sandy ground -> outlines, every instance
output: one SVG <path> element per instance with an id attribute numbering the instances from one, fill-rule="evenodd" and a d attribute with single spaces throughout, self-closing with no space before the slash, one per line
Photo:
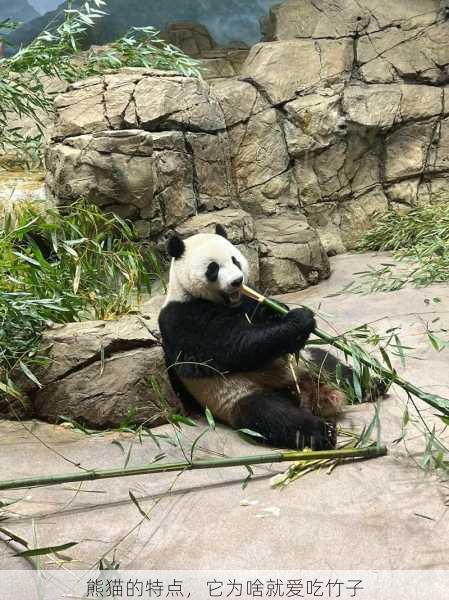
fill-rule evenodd
<path id="1" fill-rule="evenodd" d="M 387 457 L 341 465 L 329 474 L 324 470 L 307 475 L 281 491 L 270 487 L 270 478 L 287 467 L 277 465 L 254 467 L 254 477 L 243 490 L 242 486 L 248 471 L 240 467 L 170 474 L 158 474 L 0 493 L 0 501 L 20 500 L 4 509 L 1 526 L 30 541 L 31 547 L 79 542 L 64 554 L 73 559 L 66 568 L 90 568 L 101 558 L 113 556 L 123 569 L 232 569 L 236 568 L 285 569 L 447 569 L 449 552 L 448 485 L 416 467 L 425 441 L 419 431 L 417 415 L 410 406 L 411 423 L 407 427 L 407 446 L 392 443 L 400 434 L 406 399 L 397 388 L 381 404 L 381 437 L 390 450 Z M 433 328 L 449 325 L 449 289 L 444 285 L 421 290 L 408 289 L 389 294 L 328 296 L 350 282 L 353 273 L 382 260 L 368 255 L 334 257 L 332 279 L 304 292 L 283 297 L 291 305 L 303 303 L 318 308 L 325 318 L 319 325 L 326 330 L 341 332 L 370 321 L 380 332 L 398 324 L 402 343 L 413 348 L 404 368 L 396 361 L 400 374 L 427 390 L 449 397 L 449 349 L 439 353 L 431 347 L 425 333 L 426 324 L 439 317 Z M 121 467 L 129 454 L 129 466 L 149 463 L 159 451 L 152 439 L 139 440 L 131 435 L 118 432 L 90 435 L 60 427 L 37 423 L 0 422 L 1 448 L 0 463 L 1 479 L 74 472 L 84 469 Z M 223 426 L 201 439 L 198 457 L 225 454 L 231 457 L 267 451 L 244 441 Z M 356 431 L 372 420 L 374 409 L 371 404 L 348 408 L 344 424 Z M 29 568 L 28 561 L 13 556 L 20 545 L 0 543 L 0 569 Z M 185 449 L 206 426 L 202 423 L 196 428 L 183 427 L 182 442 Z M 163 451 L 176 460 L 182 460 L 182 452 L 161 440 Z M 42 557 L 41 567 L 54 568 L 62 563 L 53 558 Z M 130 498 L 130 490 L 150 517 L 143 518 Z M 158 428 L 157 433 L 173 436 L 172 427 Z M 429 418 L 433 411 L 423 404 L 419 406 Z M 426 301 L 435 297 L 442 299 L 438 304 Z"/>

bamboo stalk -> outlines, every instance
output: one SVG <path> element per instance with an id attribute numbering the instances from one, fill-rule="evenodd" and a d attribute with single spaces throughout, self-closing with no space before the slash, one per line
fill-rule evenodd
<path id="1" fill-rule="evenodd" d="M 337 450 L 313 451 L 278 451 L 259 455 L 220 459 L 200 460 L 189 462 L 185 461 L 181 462 L 164 464 L 152 464 L 124 469 L 94 470 L 63 475 L 45 476 L 39 476 L 21 479 L 0 481 L 0 491 L 22 488 L 53 485 L 83 481 L 89 481 L 129 476 L 144 475 L 157 473 L 228 467 L 276 463 L 292 461 L 310 461 L 327 459 L 372 458 L 387 455 L 386 447 L 369 446 L 364 448 L 344 448 Z"/>
<path id="2" fill-rule="evenodd" d="M 376 359 L 363 356 L 357 356 L 357 360 L 391 382 L 398 385 L 408 393 L 422 400 L 445 415 L 449 417 L 449 399 L 440 396 L 435 394 L 430 394 L 425 392 L 413 384 L 403 379 L 394 371 L 382 366 Z M 284 307 L 272 299 L 267 298 L 258 292 L 243 284 L 243 293 L 249 297 L 271 308 L 278 313 L 285 315 L 289 312 L 289 309 Z M 319 338 L 341 351 L 347 356 L 352 356 L 352 351 L 349 345 L 342 340 L 321 330 L 316 328 L 313 333 Z"/>

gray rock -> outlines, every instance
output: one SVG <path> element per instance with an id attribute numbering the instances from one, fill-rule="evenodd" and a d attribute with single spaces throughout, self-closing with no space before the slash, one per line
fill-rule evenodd
<path id="1" fill-rule="evenodd" d="M 246 48 L 235 48 L 229 47 L 207 51 L 202 54 L 201 63 L 205 70 L 203 77 L 210 82 L 221 81 L 225 81 L 240 74 L 244 63 L 250 50 Z"/>
<path id="2" fill-rule="evenodd" d="M 60 204 L 68 204 L 82 197 L 98 205 L 121 204 L 143 209 L 152 203 L 154 191 L 153 180 L 152 135 L 145 132 L 133 131 L 120 131 L 78 136 L 50 146 L 46 153 L 47 185 L 51 193 Z"/>
<path id="3" fill-rule="evenodd" d="M 341 95 L 338 91 L 327 88 L 316 93 L 305 95 L 287 103 L 284 108 L 288 116 L 284 123 L 286 139 L 290 156 L 298 157 L 307 152 L 313 152 L 325 148 L 338 141 L 339 137 L 345 132 L 345 121 L 341 109 Z"/>
<path id="4" fill-rule="evenodd" d="M 286 170 L 289 164 L 289 159 L 284 134 L 277 111 L 273 108 L 253 115 L 247 122 L 239 124 L 230 129 L 229 134 L 231 149 L 232 163 L 237 183 L 239 196 L 247 190 L 266 183 Z"/>
<path id="5" fill-rule="evenodd" d="M 164 229 L 173 227 L 196 213 L 199 207 L 220 208 L 227 206 L 235 196 L 226 134 L 184 133 L 180 131 L 150 132 L 139 130 L 122 130 L 118 131 L 107 131 L 71 137 L 48 147 L 46 154 L 47 175 L 46 184 L 58 204 L 69 204 L 81 197 L 133 220 L 141 237 L 156 239 Z"/>
<path id="6" fill-rule="evenodd" d="M 343 105 L 348 121 L 366 127 L 371 127 L 379 130 L 388 129 L 395 125 L 418 119 L 430 118 L 440 114 L 443 109 L 443 90 L 433 86 L 422 85 L 378 84 L 370 85 L 351 85 L 344 91 Z"/>
<path id="7" fill-rule="evenodd" d="M 414 123 L 407 125 L 399 129 L 386 138 L 386 146 L 385 179 L 391 180 L 409 177 L 420 173 L 429 168 L 430 146 L 438 128 L 438 124 L 435 120 L 430 122 Z"/>
<path id="8" fill-rule="evenodd" d="M 431 179 L 421 181 L 418 189 L 417 204 L 428 203 L 447 202 L 447 193 L 449 182 L 449 173 L 443 173 L 438 175 L 437 175 Z"/>
<path id="9" fill-rule="evenodd" d="M 128 68 L 117 74 L 92 77 L 69 87 L 67 92 L 56 97 L 55 102 L 57 113 L 54 129 L 52 133 L 54 139 L 113 129 L 141 127 L 148 129 L 159 127 L 163 124 L 195 129 L 205 131 L 215 131 L 224 129 L 223 117 L 215 100 L 209 96 L 207 84 L 198 79 L 184 77 L 175 73 L 136 68 Z"/>
<path id="10" fill-rule="evenodd" d="M 348 79 L 351 72 L 353 59 L 353 45 L 350 39 L 329 40 L 325 39 L 320 41 L 294 39 L 280 42 L 256 44 L 251 50 L 242 71 L 242 75 L 246 80 L 254 81 L 267 97 L 273 105 L 291 100 L 299 93 L 309 93 L 315 89 L 333 82 Z"/>
<path id="11" fill-rule="evenodd" d="M 43 387 L 31 394 L 35 415 L 41 418 L 53 422 L 57 421 L 63 416 L 97 427 L 118 426 L 131 414 L 136 423 L 145 422 L 151 426 L 166 422 L 168 413 L 179 408 L 179 403 L 169 384 L 164 362 L 163 352 L 157 337 L 158 331 L 152 331 L 156 321 L 130 315 L 115 321 L 101 321 L 73 323 L 49 330 L 44 336 L 43 346 L 48 348 L 48 368 L 38 375 Z"/>
<path id="12" fill-rule="evenodd" d="M 163 127 L 184 129 L 196 131 L 213 132 L 225 129 L 224 119 L 217 102 L 208 92 L 208 86 L 202 80 L 193 78 L 175 77 L 151 77 L 143 76 L 137 83 L 134 90 L 130 106 L 125 115 L 125 122 L 128 127 L 139 125 L 143 128 L 149 130 Z"/>
<path id="13" fill-rule="evenodd" d="M 283 293 L 305 288 L 316 283 L 330 276 L 329 261 L 316 231 L 310 227 L 304 217 L 271 217 L 266 219 L 261 219 L 256 222 L 256 233 L 260 248 L 260 266 L 261 278 L 270 293 L 278 292 Z"/>
<path id="14" fill-rule="evenodd" d="M 219 211 L 200 214 L 193 217 L 177 227 L 176 230 L 181 236 L 186 237 L 202 232 L 209 233 L 213 232 L 217 224 L 222 225 L 225 229 L 229 240 L 235 244 L 240 244 L 254 240 L 255 236 L 255 231 L 253 219 L 249 214 L 239 209 L 234 209 L 230 208 Z"/>
<path id="15" fill-rule="evenodd" d="M 449 79 L 448 63 L 449 65 L 448 23 L 438 19 L 435 3 L 431 2 L 433 9 L 426 16 L 424 7 L 419 8 L 422 18 L 417 13 L 416 18 L 408 21 L 398 22 L 397 25 L 361 38 L 358 45 L 358 59 L 360 66 L 360 75 L 363 80 L 369 83 L 387 83 L 404 80 L 413 79 L 422 83 L 447 83 Z"/>
<path id="16" fill-rule="evenodd" d="M 322 244 L 328 256 L 333 256 L 345 252 L 346 247 L 343 242 L 341 228 L 342 220 L 340 212 L 340 203 L 328 201 L 324 202 L 315 203 L 305 207 L 305 212 L 308 222 L 318 233 Z"/>
<path id="17" fill-rule="evenodd" d="M 341 223 L 340 226 L 342 242 L 346 248 L 354 248 L 364 232 L 368 230 L 373 221 L 374 216 L 383 212 L 388 208 L 388 203 L 384 193 L 380 187 L 377 187 L 372 190 L 356 198 L 345 201 L 340 208 Z"/>
<path id="18" fill-rule="evenodd" d="M 392 3 L 387 0 L 335 0 L 331 3 L 326 0 L 288 0 L 273 7 L 270 12 L 270 22 L 265 24 L 270 40 L 286 40 L 296 38 L 310 38 L 314 39 L 350 37 L 357 33 L 361 38 L 392 27 L 405 25 L 410 28 L 424 27 L 434 22 L 438 9 L 438 2 L 434 0 L 410 0 Z"/>
<path id="19" fill-rule="evenodd" d="M 235 124 L 247 122 L 250 117 L 264 110 L 270 108 L 270 104 L 263 98 L 254 85 L 244 81 L 231 79 L 229 80 L 214 82 L 212 85 L 212 92 L 218 100 L 223 113 L 227 128 L 232 128 Z"/>

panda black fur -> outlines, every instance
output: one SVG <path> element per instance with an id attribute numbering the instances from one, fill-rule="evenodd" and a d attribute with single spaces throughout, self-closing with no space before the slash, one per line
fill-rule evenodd
<path id="1" fill-rule="evenodd" d="M 172 259 L 167 296 L 159 321 L 168 372 L 173 386 L 182 399 L 193 398 L 203 407 L 208 407 L 216 418 L 237 429 L 247 428 L 260 433 L 268 444 L 281 447 L 298 448 L 308 446 L 318 449 L 335 447 L 335 430 L 317 412 L 327 417 L 332 416 L 340 409 L 344 399 L 342 394 L 333 388 L 318 385 L 308 373 L 300 373 L 301 403 L 296 392 L 295 381 L 286 356 L 302 349 L 315 326 L 314 313 L 304 308 L 291 310 L 286 316 L 282 316 L 241 295 L 241 285 L 248 280 L 248 263 L 240 251 L 227 240 L 223 229 L 218 226 L 216 234 L 197 234 L 183 241 L 177 235 L 171 238 L 167 247 Z"/>

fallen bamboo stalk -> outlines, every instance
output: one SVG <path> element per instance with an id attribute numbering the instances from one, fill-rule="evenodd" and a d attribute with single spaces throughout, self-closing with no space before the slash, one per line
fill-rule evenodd
<path id="1" fill-rule="evenodd" d="M 449 417 L 449 399 L 440 396 L 435 394 L 430 394 L 425 392 L 413 384 L 400 377 L 396 372 L 381 365 L 381 363 L 374 358 L 358 355 L 357 359 L 359 362 L 372 369 L 380 376 L 384 377 L 391 383 L 396 384 L 402 388 L 408 393 L 422 400 L 445 415 Z M 266 297 L 244 284 L 243 289 L 243 293 L 249 297 L 271 308 L 277 312 L 286 315 L 289 310 L 272 299 Z M 352 356 L 352 351 L 349 345 L 347 344 L 337 336 L 333 336 L 317 328 L 312 333 L 322 340 L 343 352 L 347 356 Z"/>
<path id="2" fill-rule="evenodd" d="M 144 475 L 157 473 L 240 466 L 286 462 L 325 460 L 324 459 L 372 458 L 387 455 L 387 450 L 384 446 L 378 447 L 373 445 L 363 448 L 344 448 L 337 450 L 311 451 L 278 451 L 259 455 L 219 459 L 188 461 L 164 464 L 153 464 L 123 469 L 97 470 L 85 471 L 63 475 L 45 476 L 38 476 L 21 479 L 0 481 L 0 491 L 23 488 L 46 486 L 84 481 L 89 481 L 129 476 Z"/>

